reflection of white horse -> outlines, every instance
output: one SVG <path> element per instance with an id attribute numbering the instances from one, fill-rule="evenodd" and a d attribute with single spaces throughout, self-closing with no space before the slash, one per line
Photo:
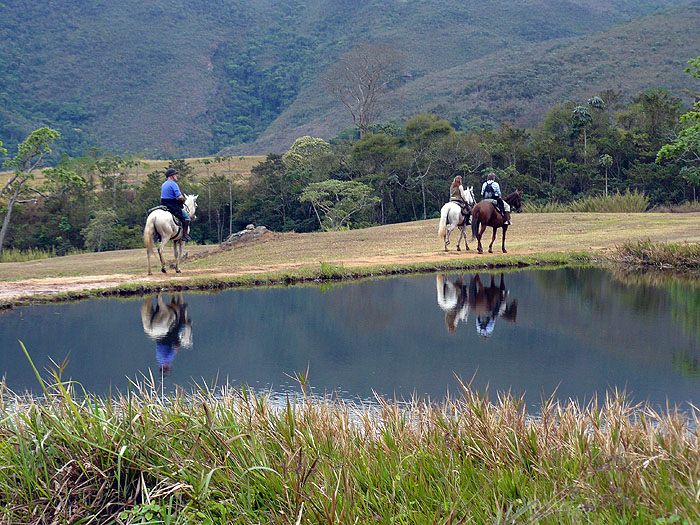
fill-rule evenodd
<path id="1" fill-rule="evenodd" d="M 468 293 L 466 285 L 464 284 L 461 275 L 454 284 L 444 275 L 438 273 L 436 277 L 437 295 L 437 301 L 439 306 L 445 313 L 445 321 L 447 329 L 450 333 L 454 333 L 460 321 L 466 322 L 468 320 L 469 312 Z"/>
<path id="2" fill-rule="evenodd" d="M 466 233 L 466 222 L 467 217 L 462 214 L 462 209 L 460 205 L 453 201 L 451 201 L 442 206 L 438 232 L 439 238 L 444 241 L 445 251 L 448 251 L 447 247 L 450 243 L 450 235 L 453 229 L 459 226 L 460 232 L 460 236 L 457 243 L 457 251 L 460 251 L 460 243 L 463 238 L 466 250 L 469 250 Z M 470 209 L 475 205 L 475 200 L 473 190 L 473 185 L 465 189 L 467 196 L 467 203 Z"/>
<path id="3" fill-rule="evenodd" d="M 157 341 L 170 336 L 176 336 L 182 346 L 189 348 L 193 345 L 192 330 L 192 321 L 187 316 L 187 305 L 183 303 L 182 294 L 172 296 L 170 302 L 166 303 L 162 294 L 157 294 L 155 306 L 150 297 L 143 301 L 141 309 L 141 318 L 144 332 L 152 339 Z"/>
<path id="4" fill-rule="evenodd" d="M 161 262 L 161 272 L 166 273 L 165 263 L 163 255 L 163 249 L 171 239 L 174 243 L 175 271 L 180 274 L 179 265 L 181 261 L 183 252 L 182 229 L 176 224 L 173 215 L 168 211 L 160 208 L 151 212 L 148 216 L 144 230 L 144 243 L 147 250 L 148 268 L 148 275 L 152 275 L 150 258 L 153 251 L 154 243 L 160 242 L 157 252 Z M 196 219 L 197 195 L 184 195 L 185 199 L 184 207 L 193 222 Z"/>

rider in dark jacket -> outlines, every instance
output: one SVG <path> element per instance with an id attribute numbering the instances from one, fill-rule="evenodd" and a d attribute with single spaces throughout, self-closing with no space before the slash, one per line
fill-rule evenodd
<path id="1" fill-rule="evenodd" d="M 505 225 L 510 225 L 511 223 L 510 205 L 501 199 L 501 192 L 499 184 L 495 180 L 495 174 L 491 171 L 487 176 L 487 180 L 483 183 L 481 192 L 483 199 L 495 199 L 497 202 L 497 206 L 499 211 L 503 217 Z"/>

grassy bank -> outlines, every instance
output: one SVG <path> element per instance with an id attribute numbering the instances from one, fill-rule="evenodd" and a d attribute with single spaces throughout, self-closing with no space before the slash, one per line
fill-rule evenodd
<path id="1" fill-rule="evenodd" d="M 75 397 L 79 385 L 47 385 L 45 402 L 15 396 L 3 389 L 0 452 L 0 512 L 5 523 L 97 522 L 134 523 L 599 523 L 694 523 L 700 519 L 698 503 L 700 452 L 697 423 L 676 412 L 659 413 L 646 406 L 631 406 L 620 393 L 584 407 L 545 401 L 534 418 L 519 400 L 502 394 L 494 402 L 465 385 L 460 396 L 435 405 L 418 399 L 403 405 L 381 399 L 372 407 L 350 406 L 332 399 L 316 400 L 306 394 L 306 382 L 300 376 L 301 396 L 276 404 L 244 388 L 214 391 L 203 388 L 191 395 L 162 396 L 146 385 L 114 400 Z"/>
<path id="2" fill-rule="evenodd" d="M 0 263 L 0 305 L 12 305 L 34 300 L 60 300 L 115 293 L 146 293 L 154 291 L 255 285 L 285 284 L 327 279 L 356 278 L 407 272 L 513 267 L 546 264 L 565 264 L 607 259 L 622 243 L 644 241 L 655 243 L 700 243 L 700 213 L 673 214 L 663 213 L 559 213 L 533 214 L 523 213 L 516 216 L 507 236 L 507 254 L 500 253 L 500 231 L 494 254 L 477 254 L 471 241 L 471 251 L 458 252 L 454 249 L 456 234 L 452 236 L 450 251 L 446 253 L 437 235 L 437 220 L 433 219 L 347 231 L 306 233 L 268 233 L 255 241 L 229 247 L 207 246 L 187 246 L 190 258 L 184 262 L 182 274 L 146 275 L 146 257 L 143 249 L 81 254 L 33 261 Z M 173 260 L 170 246 L 166 252 L 166 261 Z"/>

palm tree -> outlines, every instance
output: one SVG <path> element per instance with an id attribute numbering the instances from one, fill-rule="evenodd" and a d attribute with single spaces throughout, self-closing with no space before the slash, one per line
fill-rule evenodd
<path id="1" fill-rule="evenodd" d="M 576 124 L 583 128 L 584 136 L 584 164 L 587 164 L 587 127 L 592 121 L 592 117 L 590 109 L 595 109 L 600 110 L 604 108 L 605 104 L 602 98 L 595 96 L 588 99 L 585 105 L 577 105 L 573 111 L 573 117 Z"/>

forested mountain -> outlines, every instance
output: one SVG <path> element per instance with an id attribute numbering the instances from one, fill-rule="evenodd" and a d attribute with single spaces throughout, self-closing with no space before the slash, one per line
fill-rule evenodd
<path id="1" fill-rule="evenodd" d="M 587 0 L 583 1 L 521 0 L 248 0 L 52 1 L 0 0 L 0 138 L 10 150 L 39 125 L 50 125 L 63 133 L 58 148 L 76 157 L 92 146 L 115 152 L 148 150 L 166 156 L 200 155 L 224 150 L 251 153 L 282 152 L 300 135 L 333 136 L 353 123 L 345 108 L 328 93 L 319 78 L 343 53 L 364 41 L 390 43 L 402 53 L 405 74 L 395 88 L 395 104 L 385 110 L 382 119 L 406 117 L 427 110 L 449 119 L 458 130 L 507 121 L 530 125 L 552 104 L 564 99 L 582 100 L 604 89 L 620 90 L 622 96 L 632 96 L 646 88 L 667 88 L 675 94 L 692 84 L 682 70 L 687 59 L 696 56 L 700 3 L 687 0 Z"/>

